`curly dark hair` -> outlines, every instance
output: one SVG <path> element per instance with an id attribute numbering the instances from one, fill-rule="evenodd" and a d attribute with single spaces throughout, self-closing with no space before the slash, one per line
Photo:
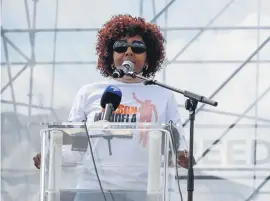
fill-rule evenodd
<path id="1" fill-rule="evenodd" d="M 160 70 L 165 56 L 164 44 L 165 40 L 161 31 L 157 25 L 151 23 L 147 23 L 144 18 L 137 17 L 133 17 L 129 15 L 116 15 L 111 18 L 107 23 L 105 23 L 98 33 L 98 38 L 96 46 L 96 50 L 98 57 L 98 64 L 97 68 L 104 77 L 108 77 L 112 75 L 113 71 L 111 67 L 113 63 L 113 45 L 115 41 L 122 37 L 130 36 L 129 37 L 138 35 L 141 36 L 147 48 L 147 54 L 148 68 L 143 70 L 143 76 L 148 77 L 155 75 L 156 72 Z"/>

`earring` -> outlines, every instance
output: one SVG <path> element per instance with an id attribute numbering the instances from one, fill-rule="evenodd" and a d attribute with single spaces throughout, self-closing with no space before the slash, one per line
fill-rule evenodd
<path id="1" fill-rule="evenodd" d="M 111 68 L 114 69 L 115 69 L 115 65 L 113 64 L 111 64 Z"/>
<path id="2" fill-rule="evenodd" d="M 148 65 L 145 65 L 144 68 L 144 70 L 147 70 L 148 69 Z"/>

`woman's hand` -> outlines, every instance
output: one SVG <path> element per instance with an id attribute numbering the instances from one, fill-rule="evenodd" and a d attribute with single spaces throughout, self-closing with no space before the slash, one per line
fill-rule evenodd
<path id="1" fill-rule="evenodd" d="M 188 169 L 189 165 L 189 152 L 187 151 L 179 151 L 177 155 L 178 155 L 177 160 L 177 164 L 184 168 Z M 193 162 L 192 160 L 193 167 L 196 163 L 194 158 L 193 156 Z"/>
<path id="2" fill-rule="evenodd" d="M 177 155 L 178 155 L 177 160 L 177 164 L 178 164 L 182 167 L 187 169 L 189 164 L 188 165 L 189 161 L 189 155 L 187 151 L 179 151 Z"/>
<path id="3" fill-rule="evenodd" d="M 41 159 L 41 153 L 38 153 L 37 155 L 33 157 L 34 164 L 37 169 L 40 169 Z"/>

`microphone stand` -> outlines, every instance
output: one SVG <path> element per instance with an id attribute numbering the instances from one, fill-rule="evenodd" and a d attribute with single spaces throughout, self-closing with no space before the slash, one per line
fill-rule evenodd
<path id="1" fill-rule="evenodd" d="M 113 103 L 109 103 L 105 105 L 105 109 L 102 119 L 106 121 L 110 121 L 111 116 L 114 110 L 114 108 L 112 104 Z M 107 139 L 108 143 L 109 155 L 112 155 L 111 145 L 111 141 L 113 137 L 111 136 L 107 136 L 109 137 L 105 137 L 103 138 Z"/>
<path id="2" fill-rule="evenodd" d="M 161 83 L 156 80 L 151 80 L 139 75 L 134 72 L 129 72 L 126 74 L 134 78 L 138 78 L 144 80 L 144 85 L 157 85 L 170 90 L 184 95 L 184 96 L 188 98 L 185 103 L 185 109 L 189 111 L 190 129 L 189 153 L 188 177 L 187 184 L 188 197 L 188 201 L 193 201 L 194 182 L 193 157 L 193 144 L 194 138 L 193 140 L 194 134 L 194 129 L 195 113 L 197 106 L 198 102 L 204 103 L 213 106 L 217 106 L 218 102 L 209 99 L 205 97 L 185 90 L 185 91 L 175 88 L 165 84 Z"/>

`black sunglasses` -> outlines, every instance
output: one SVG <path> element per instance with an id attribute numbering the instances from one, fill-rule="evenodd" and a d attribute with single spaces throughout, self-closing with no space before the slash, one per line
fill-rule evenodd
<path id="1" fill-rule="evenodd" d="M 136 54 L 140 54 L 145 52 L 146 51 L 146 47 L 144 43 L 140 41 L 135 41 L 130 44 L 127 41 L 123 40 L 118 40 L 120 41 L 116 41 L 113 46 L 113 50 L 118 53 L 123 53 L 127 51 L 128 47 L 131 47 L 132 51 Z"/>

